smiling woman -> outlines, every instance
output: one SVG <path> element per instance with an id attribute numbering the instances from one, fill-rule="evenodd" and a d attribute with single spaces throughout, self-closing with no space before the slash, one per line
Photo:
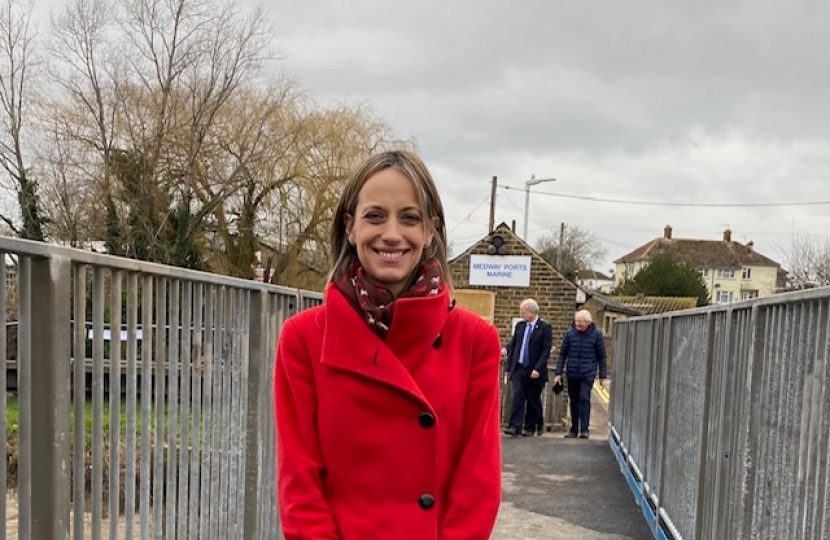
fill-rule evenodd
<path id="1" fill-rule="evenodd" d="M 280 514 L 285 540 L 314 539 L 486 540 L 490 537 L 500 501 L 499 367 L 500 347 L 496 328 L 478 316 L 453 306 L 446 257 L 446 233 L 443 209 L 431 176 L 419 158 L 407 151 L 381 153 L 366 160 L 352 175 L 340 201 L 332 227 L 332 274 L 323 305 L 300 313 L 283 325 L 274 372 Z"/>
<path id="2" fill-rule="evenodd" d="M 406 289 L 416 267 L 421 262 L 425 247 L 432 245 L 434 224 L 431 228 L 426 225 L 413 183 L 401 172 L 392 168 L 387 168 L 372 175 L 366 182 L 360 192 L 354 214 L 346 214 L 345 219 L 349 242 L 357 251 L 358 258 L 370 280 L 386 287 L 395 297 Z"/>

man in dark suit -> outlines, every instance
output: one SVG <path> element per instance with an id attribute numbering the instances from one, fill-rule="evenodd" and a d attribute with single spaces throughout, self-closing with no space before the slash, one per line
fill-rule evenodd
<path id="1" fill-rule="evenodd" d="M 520 315 L 523 320 L 517 324 L 509 345 L 502 349 L 502 354 L 506 357 L 505 378 L 511 378 L 513 385 L 513 397 L 509 424 L 504 433 L 514 436 L 521 435 L 525 436 L 542 435 L 544 428 L 544 421 L 541 400 L 541 395 L 548 378 L 548 362 L 553 341 L 551 325 L 538 317 L 539 309 L 537 302 L 530 297 L 520 304 Z"/>

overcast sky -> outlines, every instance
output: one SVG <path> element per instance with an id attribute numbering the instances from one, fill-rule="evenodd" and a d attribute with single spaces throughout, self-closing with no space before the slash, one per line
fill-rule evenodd
<path id="1" fill-rule="evenodd" d="M 700 207 L 628 205 L 567 198 L 563 195 L 667 203 L 730 204 L 830 201 L 830 3 L 818 0 L 697 1 L 693 2 L 540 0 L 520 2 L 482 0 L 424 1 L 328 0 L 278 1 L 265 4 L 278 33 L 277 42 L 285 58 L 276 64 L 322 105 L 344 102 L 367 104 L 403 138 L 412 137 L 435 176 L 446 207 L 450 240 L 457 254 L 487 233 L 491 176 L 498 176 L 498 184 L 517 189 L 498 189 L 496 223 L 516 221 L 519 234 L 523 233 L 524 183 L 533 176 L 558 180 L 532 187 L 529 217 L 529 240 L 532 245 L 563 222 L 590 230 L 603 241 L 610 254 L 598 269 L 609 270 L 611 261 L 662 233 L 664 225 L 673 225 L 675 237 L 718 239 L 728 225 L 737 241 L 755 240 L 757 250 L 784 263 L 792 234 L 827 234 L 830 205 L 762 207 Z"/>
<path id="2" fill-rule="evenodd" d="M 830 15 L 827 0 L 699 0 L 695 2 L 542 0 L 511 2 L 487 0 L 416 1 L 380 0 L 270 0 L 261 3 L 273 24 L 282 59 L 273 64 L 274 77 L 289 76 L 321 105 L 365 103 L 403 139 L 412 138 L 436 178 L 445 206 L 454 255 L 488 234 L 490 178 L 498 176 L 496 223 L 516 221 L 518 234 L 523 234 L 525 180 L 555 177 L 557 181 L 533 186 L 529 214 L 529 242 L 535 246 L 542 235 L 558 233 L 560 222 L 590 230 L 603 241 L 609 256 L 595 269 L 609 271 L 612 261 L 659 235 L 669 223 L 676 238 L 719 239 L 727 226 L 739 242 L 755 241 L 756 250 L 785 264 L 793 234 L 830 234 Z M 574 197 L 667 203 L 646 205 L 599 202 Z M 62 5 L 61 0 L 39 0 L 35 10 Z M 701 205 L 734 204 L 742 207 L 676 206 L 691 203 Z M 829 204 L 780 205 L 793 202 L 824 202 Z M 237 0 L 252 8 L 259 0 Z"/>

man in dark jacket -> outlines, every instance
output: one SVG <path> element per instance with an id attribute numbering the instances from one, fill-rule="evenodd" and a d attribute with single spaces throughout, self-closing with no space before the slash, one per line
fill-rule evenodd
<path id="1" fill-rule="evenodd" d="M 513 385 L 513 398 L 509 424 L 505 433 L 514 436 L 521 435 L 525 436 L 542 435 L 544 428 L 544 421 L 541 400 L 541 394 L 547 381 L 548 373 L 548 362 L 552 345 L 552 328 L 550 324 L 538 317 L 539 309 L 537 302 L 529 298 L 520 303 L 520 315 L 523 320 L 517 324 L 509 345 L 501 351 L 506 358 L 505 378 L 511 377 Z"/>
<path id="2" fill-rule="evenodd" d="M 563 371 L 567 363 L 567 384 L 572 422 L 570 430 L 564 437 L 568 438 L 588 438 L 592 387 L 599 367 L 600 384 L 604 387 L 607 376 L 607 359 L 603 333 L 592 322 L 592 316 L 586 309 L 575 313 L 574 324 L 564 336 L 555 371 L 554 384 L 561 381 Z"/>

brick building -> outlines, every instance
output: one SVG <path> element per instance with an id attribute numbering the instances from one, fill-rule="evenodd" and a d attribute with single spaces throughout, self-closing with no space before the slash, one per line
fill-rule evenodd
<path id="1" fill-rule="evenodd" d="M 493 295 L 492 306 L 492 321 L 499 331 L 502 343 L 506 345 L 510 339 L 521 301 L 530 297 L 539 303 L 541 317 L 553 325 L 553 348 L 549 365 L 551 375 L 555 365 L 559 346 L 565 331 L 571 326 L 575 309 L 587 300 L 584 292 L 561 274 L 526 243 L 507 225 L 503 223 L 449 263 L 455 289 L 459 291 L 459 305 L 468 307 L 461 298 L 473 296 L 474 291 L 487 291 Z M 553 430 L 562 429 L 566 409 L 563 399 L 550 400 L 551 393 L 548 386 L 544 394 L 545 401 L 546 421 Z M 480 282 L 481 272 L 472 266 L 474 261 L 493 261 L 493 284 L 478 285 L 470 283 L 473 276 L 473 282 Z M 516 262 L 516 266 L 529 262 L 528 268 L 521 270 L 519 276 L 507 275 L 511 272 L 501 272 L 497 265 L 500 260 Z M 509 392 L 504 391 L 503 410 L 509 411 Z M 526 283 L 517 284 L 510 281 L 526 279 Z M 487 319 L 489 314 L 482 313 Z"/>

